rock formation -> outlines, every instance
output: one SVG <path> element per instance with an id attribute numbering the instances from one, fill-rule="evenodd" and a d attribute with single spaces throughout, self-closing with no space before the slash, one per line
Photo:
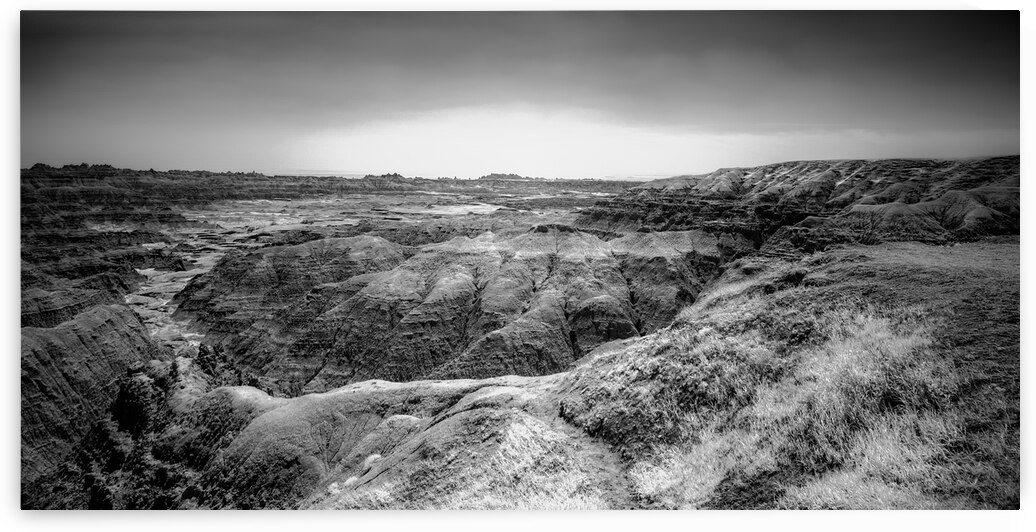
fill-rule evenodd
<path id="1" fill-rule="evenodd" d="M 807 244 L 811 241 L 875 241 L 879 239 L 918 240 L 936 242 L 988 234 L 1018 234 L 1020 157 L 1011 156 L 969 160 L 890 159 L 831 161 L 800 161 L 745 168 L 720 169 L 707 174 L 672 177 L 643 184 L 618 197 L 603 201 L 581 213 L 577 226 L 615 231 L 648 228 L 666 230 L 695 228 L 717 233 L 741 234 L 759 244 L 784 227 L 799 225 L 790 234 L 800 233 L 796 243 Z M 781 240 L 797 240 L 786 231 Z"/>
<path id="2" fill-rule="evenodd" d="M 581 210 L 593 199 L 550 196 L 566 182 L 518 179 L 424 180 L 389 174 L 356 180 L 177 171 L 141 172 L 103 166 L 35 167 L 22 172 L 22 505 L 26 508 L 611 508 L 1018 507 L 1018 309 L 1017 238 L 1018 228 L 1019 157 L 961 161 L 899 160 L 793 162 L 654 181 Z M 180 210 L 229 199 L 274 203 L 351 192 L 364 193 L 361 222 L 225 228 L 184 218 Z M 386 207 L 365 195 L 419 190 L 458 196 L 459 216 L 428 213 L 434 203 Z M 462 211 L 487 200 L 509 206 L 486 215 Z M 578 181 L 578 191 L 615 190 L 616 185 Z"/>
<path id="3" fill-rule="evenodd" d="M 406 248 L 377 237 L 358 236 L 347 238 L 336 238 L 311 241 L 296 245 L 273 247 L 251 252 L 232 252 L 226 255 L 213 270 L 192 280 L 172 301 L 179 305 L 177 313 L 182 316 L 200 315 L 204 332 L 213 338 L 236 335 L 256 321 L 267 317 L 291 304 L 317 285 L 344 281 L 356 275 L 390 269 L 402 262 L 408 253 Z"/>
<path id="4" fill-rule="evenodd" d="M 106 416 L 117 390 L 116 380 L 130 370 L 160 356 L 159 348 L 150 341 L 149 333 L 130 309 L 120 305 L 99 305 L 86 310 L 73 319 L 51 328 L 22 327 L 21 356 L 21 403 L 22 481 L 24 485 L 61 464 L 87 432 L 94 421 Z"/>
<path id="5" fill-rule="evenodd" d="M 295 260 L 298 252 L 263 250 L 248 256 L 229 256 L 211 272 L 196 279 L 179 297 L 181 313 L 193 313 L 218 349 L 224 349 L 237 364 L 276 392 L 294 395 L 302 391 L 318 391 L 365 379 L 482 378 L 506 374 L 541 375 L 561 371 L 602 342 L 646 334 L 666 325 L 684 304 L 689 303 L 720 267 L 721 254 L 716 237 L 697 231 L 630 235 L 607 242 L 565 226 L 538 226 L 514 238 L 498 238 L 489 232 L 476 238 L 459 237 L 444 243 L 424 246 L 405 262 L 379 272 L 316 279 L 314 270 Z M 284 254 L 293 258 L 283 266 L 285 281 L 273 281 L 265 264 Z M 330 245 L 317 240 L 304 246 Z M 295 281 L 296 276 L 306 276 L 306 282 Z"/>

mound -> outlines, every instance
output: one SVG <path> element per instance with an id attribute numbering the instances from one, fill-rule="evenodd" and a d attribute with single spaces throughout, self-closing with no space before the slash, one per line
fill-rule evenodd
<path id="1" fill-rule="evenodd" d="M 237 334 L 258 320 L 286 307 L 317 285 L 343 281 L 359 274 L 390 269 L 402 262 L 408 253 L 406 248 L 377 237 L 358 236 L 315 240 L 296 245 L 271 247 L 252 252 L 237 251 L 226 254 L 211 271 L 193 279 L 172 301 L 178 305 L 175 316 L 181 318 L 197 318 L 196 325 L 213 338 Z"/>
<path id="2" fill-rule="evenodd" d="M 253 375 L 268 389 L 291 395 L 304 391 L 322 391 L 351 382 L 374 378 L 404 381 L 425 378 L 483 378 L 506 374 L 541 375 L 561 371 L 603 342 L 646 334 L 668 324 L 682 306 L 692 300 L 719 267 L 721 255 L 717 239 L 700 232 L 633 235 L 608 242 L 568 227 L 540 226 L 516 237 L 500 239 L 488 233 L 474 239 L 463 237 L 421 248 L 417 254 L 388 271 L 315 286 L 303 297 L 262 321 L 254 317 L 271 309 L 240 298 L 233 299 L 235 314 L 221 314 L 214 305 L 198 316 L 201 321 L 255 320 L 244 333 L 215 346 L 225 351 L 236 366 Z M 227 260 L 197 284 L 214 287 L 205 293 L 219 293 L 242 277 Z M 193 297 L 187 289 L 179 298 L 186 301 Z"/>
<path id="3" fill-rule="evenodd" d="M 628 507 L 618 463 L 607 447 L 558 419 L 547 397 L 556 377 L 404 382 L 365 381 L 328 392 L 281 400 L 250 387 L 221 387 L 209 391 L 190 359 L 180 357 L 174 365 L 153 365 L 148 371 L 123 379 L 110 419 L 97 424 L 74 463 L 75 472 L 53 482 L 62 507 L 135 509 L 186 508 L 512 508 L 554 509 Z M 143 412 L 161 412 L 165 406 L 166 416 L 139 415 Z"/>

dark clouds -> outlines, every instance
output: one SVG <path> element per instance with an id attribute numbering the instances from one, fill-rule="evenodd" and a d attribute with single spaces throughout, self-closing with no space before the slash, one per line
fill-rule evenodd
<path id="1" fill-rule="evenodd" d="M 103 142 L 106 135 L 125 149 L 170 152 L 184 134 L 183 150 L 206 154 L 204 162 L 216 160 L 207 145 L 223 143 L 229 166 L 246 166 L 247 149 L 232 144 L 235 137 L 274 147 L 281 137 L 458 107 L 524 104 L 547 110 L 584 110 L 617 124 L 699 133 L 756 135 L 859 130 L 889 134 L 1013 130 L 1019 127 L 1019 20 L 1016 12 L 721 12 L 484 13 L 22 13 L 22 109 L 24 158 L 59 161 L 91 151 L 115 157 L 121 147 Z M 92 128 L 102 135 L 87 142 L 80 137 Z M 191 166 L 190 153 L 183 153 L 181 166 Z"/>

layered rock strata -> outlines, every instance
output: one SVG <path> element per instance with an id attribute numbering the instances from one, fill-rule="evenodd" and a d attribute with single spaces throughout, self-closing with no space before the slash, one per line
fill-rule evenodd
<path id="1" fill-rule="evenodd" d="M 21 343 L 21 419 L 22 483 L 26 483 L 58 466 L 85 435 L 94 421 L 105 416 L 118 388 L 116 380 L 130 369 L 160 356 L 159 348 L 151 341 L 149 333 L 130 309 L 120 305 L 101 305 L 90 308 L 72 319 L 52 328 L 23 327 Z"/>
<path id="2" fill-rule="evenodd" d="M 541 375 L 564 370 L 583 355 L 606 341 L 644 335 L 668 324 L 682 306 L 689 303 L 720 267 L 722 254 L 717 237 L 698 231 L 630 235 L 607 242 L 566 226 L 539 226 L 517 237 L 501 239 L 488 232 L 477 238 L 463 237 L 421 248 L 416 254 L 394 268 L 318 284 L 296 297 L 279 299 L 280 308 L 271 310 L 269 280 L 260 289 L 253 281 L 269 259 L 254 260 L 243 270 L 239 261 L 228 259 L 180 293 L 181 313 L 192 315 L 203 329 L 217 334 L 214 345 L 271 390 L 291 395 L 306 391 L 319 391 L 373 377 L 401 381 L 423 378 L 481 378 L 502 375 Z"/>
<path id="3" fill-rule="evenodd" d="M 797 238 L 803 245 L 812 240 L 836 240 L 876 241 L 881 239 L 941 242 L 990 234 L 1017 234 L 1019 229 L 1020 157 L 1009 156 L 969 160 L 883 159 L 875 160 L 799 161 L 754 167 L 721 169 L 707 174 L 680 176 L 654 181 L 630 189 L 627 193 L 602 201 L 581 213 L 577 226 L 614 231 L 694 229 L 743 235 L 759 245 L 783 228 L 795 228 L 781 240 L 794 239 L 795 232 L 809 234 Z"/>

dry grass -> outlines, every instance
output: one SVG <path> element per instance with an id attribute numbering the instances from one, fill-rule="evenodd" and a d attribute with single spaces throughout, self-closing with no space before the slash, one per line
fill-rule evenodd
<path id="1" fill-rule="evenodd" d="M 731 282 L 707 294 L 681 315 L 674 325 L 622 351 L 601 356 L 571 374 L 561 407 L 563 418 L 612 443 L 628 459 L 630 485 L 643 506 L 670 508 L 764 508 L 915 509 L 1012 507 L 1017 498 L 1017 470 L 1005 477 L 1017 452 L 1009 421 L 1003 421 L 1009 397 L 993 405 L 977 404 L 972 393 L 974 380 L 960 372 L 953 349 L 947 349 L 942 336 L 951 325 L 948 314 L 924 305 L 889 306 L 849 297 L 834 298 L 811 287 L 780 283 L 795 275 L 796 266 L 784 265 L 767 272 L 731 276 Z"/>
<path id="2" fill-rule="evenodd" d="M 457 446 L 454 451 L 443 456 L 423 460 L 402 477 L 352 488 L 348 483 L 331 485 L 333 502 L 330 506 L 336 509 L 448 509 L 481 510 L 490 509 L 527 510 L 602 509 L 610 507 L 601 488 L 587 472 L 568 435 L 558 432 L 529 414 L 515 411 L 499 430 L 485 435 L 489 445 L 473 446 Z"/>
<path id="3" fill-rule="evenodd" d="M 726 396 L 746 398 L 723 405 L 711 401 L 705 411 L 687 410 L 681 428 L 695 432 L 680 445 L 657 445 L 650 459 L 635 462 L 629 473 L 637 493 L 655 506 L 682 508 L 714 505 L 723 484 L 745 484 L 746 496 L 731 494 L 722 500 L 724 504 L 819 508 L 925 508 L 939 506 L 932 495 L 947 475 L 946 467 L 939 464 L 943 446 L 961 435 L 960 420 L 945 412 L 957 386 L 951 369 L 930 352 L 930 328 L 913 318 L 891 319 L 875 309 L 827 314 L 829 339 L 822 345 L 799 354 L 793 368 L 759 389 L 751 389 L 768 373 L 759 371 L 760 362 L 772 353 L 761 346 L 758 336 L 741 337 L 743 358 L 724 361 L 737 371 L 715 376 L 722 384 L 693 376 L 683 387 L 728 388 Z M 687 353 L 724 352 L 733 340 L 707 333 L 691 338 Z M 802 488 L 798 485 L 810 477 L 819 477 Z M 862 482 L 845 482 L 845 478 L 860 478 Z"/>

